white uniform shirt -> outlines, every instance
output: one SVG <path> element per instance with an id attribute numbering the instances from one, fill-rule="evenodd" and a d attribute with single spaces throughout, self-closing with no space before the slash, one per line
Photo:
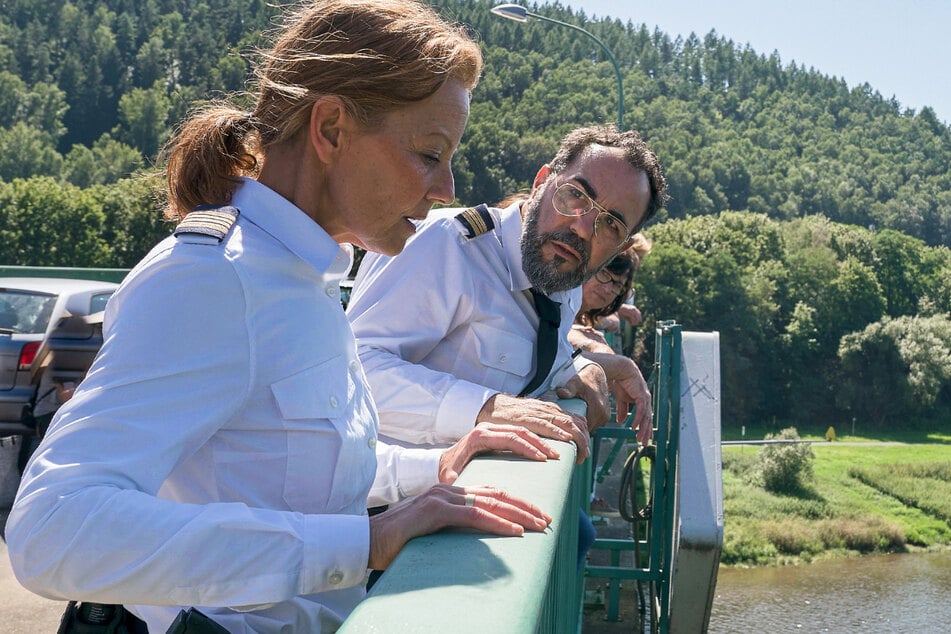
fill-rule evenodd
<path id="1" fill-rule="evenodd" d="M 164 603 L 170 606 L 198 606 L 231 632 L 323 631 L 334 630 L 363 596 L 369 549 L 367 493 L 374 478 L 377 419 L 347 320 L 339 304 L 339 281 L 350 268 L 351 256 L 307 216 L 276 193 L 253 181 L 244 181 L 231 203 L 241 210 L 235 227 L 220 245 L 210 238 L 167 238 L 133 270 L 107 306 L 103 348 L 72 400 L 63 406 L 27 470 L 7 526 L 9 553 L 19 580 L 34 592 L 56 599 L 81 598 L 106 603 Z M 131 606 L 156 633 L 165 631 L 180 607 Z M 399 459 L 391 454 L 385 461 L 391 468 L 379 490 L 393 496 Z M 232 609 L 263 604 L 275 604 L 249 613 Z M 408 489 L 421 486 L 407 474 Z"/>
<path id="2" fill-rule="evenodd" d="M 469 239 L 462 224 L 454 218 L 461 209 L 444 209 L 431 212 L 398 256 L 388 257 L 368 253 L 361 264 L 347 308 L 362 360 L 380 416 L 380 433 L 404 442 L 422 445 L 452 443 L 473 428 L 482 405 L 496 393 L 519 394 L 534 374 L 535 348 L 539 318 L 527 290 L 532 286 L 522 269 L 521 246 L 522 221 L 517 204 L 505 209 L 490 209 L 496 229 Z M 563 384 L 588 362 L 579 359 L 573 366 L 567 335 L 581 302 L 581 287 L 550 295 L 562 305 L 558 352 L 548 379 L 528 396 L 536 396 Z"/>

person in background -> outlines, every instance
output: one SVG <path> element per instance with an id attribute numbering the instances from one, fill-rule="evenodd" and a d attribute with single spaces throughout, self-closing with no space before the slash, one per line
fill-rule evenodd
<path id="1" fill-rule="evenodd" d="M 289 14 L 258 74 L 255 103 L 249 111 L 221 102 L 200 109 L 180 127 L 169 147 L 166 164 L 168 215 L 181 220 L 174 235 L 161 242 L 134 268 L 106 306 L 104 342 L 85 380 L 59 412 L 27 468 L 6 528 L 13 572 L 25 587 L 47 597 L 123 605 L 153 632 L 164 632 L 184 607 L 194 606 L 230 632 L 334 632 L 363 596 L 367 568 L 384 569 L 409 539 L 454 525 L 510 537 L 546 529 L 552 518 L 534 505 L 493 488 L 437 485 L 384 513 L 368 517 L 366 510 L 377 469 L 378 419 L 348 321 L 338 299 L 339 284 L 352 263 L 348 243 L 391 256 L 399 253 L 435 203 L 448 204 L 455 197 L 450 163 L 467 123 L 470 95 L 482 70 L 480 49 L 461 29 L 446 23 L 428 6 L 407 0 L 312 0 Z M 406 473 L 390 478 L 401 487 Z"/>
<path id="2" fill-rule="evenodd" d="M 616 353 L 603 334 L 605 320 L 616 317 L 618 310 L 632 293 L 633 277 L 643 258 L 651 250 L 650 242 L 639 232 L 633 245 L 613 259 L 582 287 L 582 306 L 568 335 L 569 340 L 576 350 L 580 350 L 583 357 L 596 362 L 604 369 L 608 381 L 613 387 L 612 393 L 624 395 L 635 389 L 640 372 L 630 358 Z M 620 513 L 605 500 L 595 496 L 594 489 L 595 482 L 592 477 L 592 497 L 589 508 L 592 515 L 603 517 L 619 517 Z M 638 440 L 645 444 L 650 441 L 652 431 L 648 434 L 638 434 Z M 626 406 L 622 403 L 618 403 L 618 410 Z M 594 454 L 597 458 L 596 446 Z"/>
<path id="3" fill-rule="evenodd" d="M 571 345 L 580 352 L 581 357 L 595 362 L 602 367 L 617 402 L 618 422 L 623 421 L 622 412 L 625 416 L 641 388 L 642 375 L 633 360 L 626 356 L 616 353 L 597 326 L 605 319 L 615 315 L 631 292 L 634 274 L 640 265 L 641 258 L 650 251 L 650 242 L 642 235 L 633 242 L 639 247 L 632 247 L 618 255 L 582 287 L 582 304 L 568 336 Z M 653 435 L 650 424 L 638 428 L 637 440 L 643 444 L 648 443 Z"/>
<path id="4" fill-rule="evenodd" d="M 644 319 L 639 308 L 633 303 L 634 291 L 633 285 L 625 297 L 621 297 L 616 311 L 598 316 L 593 325 L 602 332 L 621 332 L 621 321 L 627 322 L 632 328 L 640 326 Z M 640 269 L 645 256 L 650 253 L 653 246 L 644 234 L 637 232 L 631 246 L 625 253 L 634 259 L 634 271 Z"/>
<path id="5" fill-rule="evenodd" d="M 604 333 L 620 333 L 622 320 L 634 327 L 643 322 L 640 310 L 630 301 L 633 296 L 633 275 L 640 267 L 644 257 L 652 250 L 652 244 L 643 234 L 639 233 L 633 237 L 632 246 L 585 283 L 582 293 L 582 307 L 577 315 L 569 337 L 576 349 L 588 347 L 591 341 L 610 348 Z"/>

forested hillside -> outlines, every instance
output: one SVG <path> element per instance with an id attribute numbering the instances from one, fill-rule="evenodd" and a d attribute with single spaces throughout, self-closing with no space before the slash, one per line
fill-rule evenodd
<path id="1" fill-rule="evenodd" d="M 676 40 L 640 25 L 608 21 L 586 22 L 583 13 L 545 8 L 555 18 L 584 25 L 610 47 L 623 70 L 626 100 L 625 125 L 642 131 L 665 161 L 672 188 L 670 218 L 743 209 L 785 220 L 820 213 L 834 221 L 899 230 L 934 244 L 951 244 L 951 130 L 937 120 L 932 110 L 904 111 L 867 85 L 855 89 L 816 70 L 792 66 L 711 33 Z M 43 174 L 82 186 L 114 181 L 136 167 L 148 165 L 171 128 L 197 99 L 241 88 L 250 67 L 239 54 L 249 52 L 277 11 L 274 2 L 263 0 L 0 0 L 0 176 L 4 181 Z M 461 200 L 496 200 L 526 183 L 565 130 L 580 123 L 615 121 L 616 88 L 612 69 L 592 42 L 568 29 L 542 24 L 517 24 L 489 15 L 490 0 L 435 0 L 441 11 L 473 27 L 486 47 L 485 79 L 475 94 L 471 122 L 456 166 Z"/>
<path id="2" fill-rule="evenodd" d="M 709 33 L 676 39 L 640 24 L 588 20 L 584 13 L 555 5 L 535 10 L 590 30 L 612 50 L 623 72 L 625 101 L 624 126 L 639 129 L 662 159 L 673 199 L 648 232 L 657 245 L 638 283 L 638 302 L 653 319 L 673 318 L 694 330 L 719 329 L 723 334 L 726 424 L 773 417 L 795 421 L 860 416 L 883 426 L 899 412 L 924 421 L 948 414 L 951 402 L 951 130 L 927 107 L 916 113 L 884 98 L 871 86 L 849 87 L 843 81 Z M 159 219 L 145 175 L 173 127 L 197 101 L 240 90 L 250 75 L 253 49 L 285 2 L 259 0 L 0 0 L 0 264 L 129 267 L 170 228 Z M 491 0 L 432 0 L 441 13 L 469 25 L 483 45 L 487 61 L 482 82 L 474 94 L 469 127 L 454 161 L 458 199 L 468 203 L 497 200 L 527 185 L 570 127 L 617 120 L 615 71 L 595 44 L 569 29 L 543 24 L 516 24 L 490 15 Z"/>

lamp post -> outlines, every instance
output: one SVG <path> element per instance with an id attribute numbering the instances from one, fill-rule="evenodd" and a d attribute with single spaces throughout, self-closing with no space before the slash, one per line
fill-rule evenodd
<path id="1" fill-rule="evenodd" d="M 516 4 L 501 4 L 491 8 L 490 12 L 501 17 L 523 23 L 528 21 L 529 17 L 567 27 L 581 33 L 595 41 L 605 53 L 614 69 L 617 81 L 618 98 L 617 107 L 617 122 L 618 130 L 623 130 L 623 115 L 624 111 L 623 100 L 623 84 L 620 69 L 612 53 L 602 41 L 590 32 L 575 25 L 561 21 L 528 11 L 526 7 Z"/>

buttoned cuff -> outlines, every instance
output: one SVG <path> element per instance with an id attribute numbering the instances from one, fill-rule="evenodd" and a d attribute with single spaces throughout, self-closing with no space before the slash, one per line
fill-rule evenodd
<path id="1" fill-rule="evenodd" d="M 369 559 L 369 518 L 365 515 L 305 515 L 302 536 L 305 542 L 300 583 L 300 594 L 309 594 L 352 587 L 363 583 Z"/>
<path id="2" fill-rule="evenodd" d="M 439 442 L 454 442 L 460 439 L 474 428 L 477 422 L 477 417 L 484 404 L 499 391 L 465 381 L 459 380 L 454 383 L 440 403 L 436 417 L 436 428 Z"/>

